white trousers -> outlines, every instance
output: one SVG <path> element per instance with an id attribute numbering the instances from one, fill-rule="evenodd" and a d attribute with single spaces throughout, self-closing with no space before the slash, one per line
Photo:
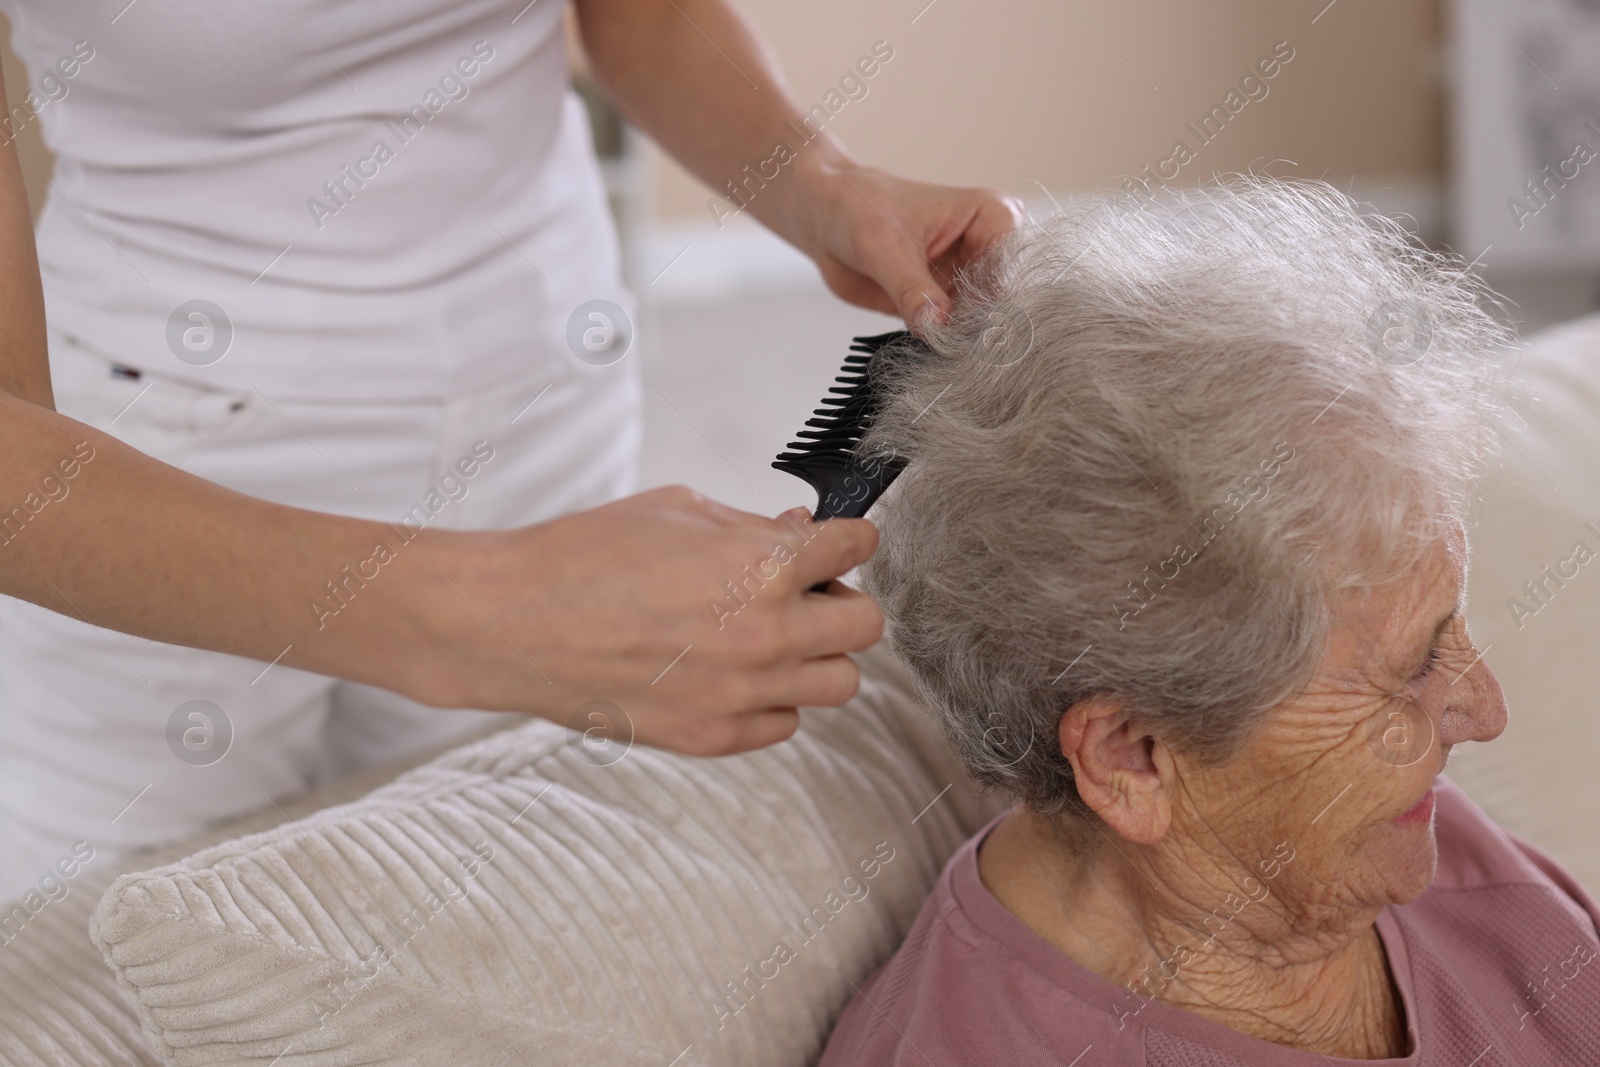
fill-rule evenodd
<path id="1" fill-rule="evenodd" d="M 81 840 L 93 845 L 96 864 L 136 848 L 177 840 L 207 825 L 348 772 L 400 758 L 474 731 L 491 720 L 491 712 L 434 710 L 389 692 L 275 665 L 154 642 L 101 629 L 9 598 L 0 598 L 0 902 L 24 894 Z M 172 465 L 251 496 L 302 507 L 391 522 L 426 515 L 427 525 L 445 528 L 501 528 L 535 522 L 602 503 L 633 491 L 642 430 L 642 397 L 634 358 L 604 368 L 540 359 L 524 379 L 483 393 L 444 400 L 363 404 L 310 402 L 249 392 L 226 392 L 158 376 L 118 377 L 109 361 L 56 333 L 51 355 L 58 410 Z M 313 598 L 337 606 L 325 589 L 306 590 L 308 616 Z M 339 614 L 360 612 L 359 589 Z M 71 508 L 71 494 L 50 507 Z"/>

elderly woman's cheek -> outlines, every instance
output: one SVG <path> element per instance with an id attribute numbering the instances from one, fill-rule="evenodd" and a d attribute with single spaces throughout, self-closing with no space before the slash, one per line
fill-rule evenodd
<path id="1" fill-rule="evenodd" d="M 1424 692 L 1414 696 L 1408 693 L 1385 700 L 1366 725 L 1365 754 L 1379 765 L 1374 768 L 1405 769 L 1427 764 L 1436 771 L 1441 759 L 1437 752 L 1439 745 L 1439 730 L 1436 722 L 1437 706 L 1428 693 Z"/>

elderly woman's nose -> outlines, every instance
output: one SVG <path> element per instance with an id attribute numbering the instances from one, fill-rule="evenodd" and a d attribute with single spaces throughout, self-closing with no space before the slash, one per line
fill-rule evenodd
<path id="1" fill-rule="evenodd" d="M 1499 736 L 1507 725 L 1508 711 L 1501 685 L 1492 670 L 1480 658 L 1450 684 L 1450 688 L 1459 691 L 1450 693 L 1440 724 L 1442 744 L 1449 745 L 1464 741 L 1489 741 Z"/>

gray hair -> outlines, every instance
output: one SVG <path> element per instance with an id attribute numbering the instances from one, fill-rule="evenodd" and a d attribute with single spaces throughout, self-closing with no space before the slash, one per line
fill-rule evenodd
<path id="1" fill-rule="evenodd" d="M 1116 694 L 1163 740 L 1214 764 L 1235 756 L 1267 712 L 1306 687 L 1326 638 L 1334 591 L 1396 578 L 1465 511 L 1474 478 L 1490 455 L 1510 334 L 1480 305 L 1487 293 L 1458 258 L 1418 248 L 1396 222 L 1371 215 L 1328 184 L 1239 177 L 1178 194 L 1119 193 L 1078 199 L 1045 222 L 1017 231 L 964 278 L 955 316 L 929 337 L 935 357 L 882 359 L 889 401 L 861 450 L 904 457 L 909 465 L 874 511 L 883 539 L 862 580 L 888 617 L 890 640 L 974 776 L 1049 816 L 1080 804 L 1056 734 L 1063 711 L 1089 694 Z"/>

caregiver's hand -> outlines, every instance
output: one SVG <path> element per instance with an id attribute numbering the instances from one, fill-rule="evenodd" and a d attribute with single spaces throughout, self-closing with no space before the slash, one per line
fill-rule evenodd
<path id="1" fill-rule="evenodd" d="M 420 530 L 291 508 L 242 495 L 177 470 L 50 409 L 40 355 L 12 383 L 0 378 L 0 590 L 109 630 L 247 657 L 238 669 L 246 678 L 278 664 L 383 687 L 433 705 L 530 712 L 566 725 L 590 699 L 610 700 L 627 712 L 639 741 L 696 754 L 730 753 L 781 741 L 797 727 L 796 704 L 841 704 L 856 691 L 857 670 L 843 653 L 867 647 L 879 637 L 882 616 L 866 597 L 835 582 L 822 594 L 808 589 L 868 559 L 877 544 L 875 527 L 863 520 L 768 519 L 723 507 L 681 488 L 661 489 L 536 526 L 500 532 Z M 337 612 L 328 608 L 335 585 L 345 589 Z"/>
<path id="2" fill-rule="evenodd" d="M 865 561 L 877 546 L 876 528 L 863 519 L 812 523 L 803 508 L 774 520 L 728 508 L 680 486 L 642 494 L 515 532 L 450 534 L 418 580 L 432 583 L 438 635 L 407 653 L 427 652 L 427 670 L 417 673 L 422 697 L 438 704 L 534 712 L 565 724 L 589 699 L 611 700 L 628 714 L 637 741 L 698 755 L 726 754 L 775 743 L 795 732 L 798 705 L 838 705 L 856 692 L 859 671 L 845 653 L 869 647 L 881 635 L 882 615 L 866 596 L 835 581 L 821 594 L 808 589 Z"/>
<path id="3" fill-rule="evenodd" d="M 823 120 L 801 106 L 781 77 L 775 55 L 743 13 L 730 0 L 574 0 L 579 27 L 594 76 L 628 118 L 644 130 L 718 194 L 709 204 L 720 229 L 728 216 L 747 212 L 814 259 L 831 291 L 854 304 L 899 315 L 914 327 L 949 314 L 955 274 L 1023 220 L 1021 202 L 995 190 L 942 186 L 902 178 L 857 163 Z M 864 57 L 846 72 L 866 94 L 860 72 L 878 69 Z"/>
<path id="4" fill-rule="evenodd" d="M 797 164 L 796 190 L 773 225 L 816 262 L 828 287 L 843 300 L 871 309 L 898 315 L 915 328 L 945 319 L 951 311 L 955 275 L 1016 226 L 1025 217 L 1019 200 L 995 190 L 945 186 L 912 180 L 841 159 Z"/>

